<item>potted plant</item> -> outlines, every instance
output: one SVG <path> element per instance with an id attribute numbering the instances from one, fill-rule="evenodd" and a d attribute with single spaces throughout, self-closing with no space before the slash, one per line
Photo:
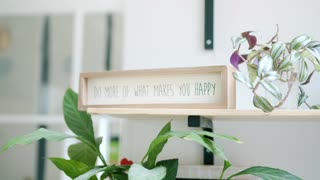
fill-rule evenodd
<path id="1" fill-rule="evenodd" d="M 266 112 L 270 112 L 277 108 L 296 108 L 305 102 L 308 97 L 305 93 L 302 86 L 308 84 L 315 72 L 320 72 L 320 41 L 314 41 L 309 35 L 299 35 L 289 42 L 281 42 L 278 37 L 279 29 L 277 25 L 277 33 L 267 42 L 262 44 L 257 42 L 257 38 L 252 30 L 241 33 L 241 35 L 232 38 L 233 46 L 235 50 L 231 56 L 230 63 L 237 69 L 233 74 L 234 78 L 248 87 L 253 92 L 253 102 L 254 106 Z M 244 64 L 247 66 L 243 69 L 239 68 L 239 64 Z M 248 47 L 246 51 L 241 47 L 248 43 Z M 265 90 L 265 95 L 258 90 L 261 88 Z M 320 106 L 311 106 L 307 105 L 311 108 L 315 109 Z M 298 97 L 298 91 L 300 85 L 300 94 Z"/>
<path id="2" fill-rule="evenodd" d="M 176 178 L 178 169 L 178 159 L 173 159 L 158 161 L 157 158 L 160 153 L 169 139 L 174 137 L 193 141 L 205 147 L 217 156 L 224 160 L 224 165 L 220 179 L 231 179 L 243 175 L 253 175 L 263 179 L 284 180 L 301 180 L 301 178 L 282 170 L 268 167 L 257 166 L 249 168 L 228 177 L 224 178 L 224 173 L 231 165 L 222 148 L 210 138 L 216 138 L 228 140 L 238 143 L 242 142 L 235 137 L 227 135 L 212 133 L 205 131 L 175 131 L 171 129 L 171 122 L 168 122 L 161 130 L 158 135 L 151 143 L 145 155 L 140 162 L 133 162 L 126 159 L 122 159 L 120 165 L 112 164 L 108 164 L 100 151 L 99 147 L 102 141 L 102 137 L 95 137 L 91 115 L 77 109 L 78 99 L 78 95 L 69 88 L 65 93 L 63 105 L 64 118 L 67 125 L 74 135 L 66 134 L 41 128 L 36 131 L 29 134 L 13 138 L 1 147 L 1 152 L 5 151 L 14 146 L 20 144 L 29 144 L 43 138 L 52 141 L 61 141 L 68 138 L 75 138 L 81 142 L 73 145 L 68 148 L 68 154 L 71 159 L 55 158 L 48 158 L 57 168 L 61 170 L 72 179 L 81 180 L 98 180 L 97 174 L 101 173 L 99 179 L 124 180 L 128 179 L 131 180 L 173 180 Z M 97 157 L 102 161 L 103 165 L 96 165 Z M 85 157 L 82 153 L 86 153 Z"/>

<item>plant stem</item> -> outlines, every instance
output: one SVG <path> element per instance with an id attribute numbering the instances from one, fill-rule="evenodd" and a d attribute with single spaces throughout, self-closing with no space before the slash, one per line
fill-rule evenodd
<path id="1" fill-rule="evenodd" d="M 283 104 L 287 99 L 292 89 L 294 81 L 296 80 L 296 76 L 298 76 L 294 73 L 292 73 L 292 74 L 289 81 L 288 82 L 288 90 L 285 97 L 276 105 L 275 104 L 274 108 L 278 108 L 282 106 Z"/>
<path id="2" fill-rule="evenodd" d="M 267 44 L 272 43 L 277 37 L 278 39 L 279 28 L 278 24 L 276 24 L 277 30 L 275 35 L 271 38 L 269 42 L 267 42 Z"/>
<path id="3" fill-rule="evenodd" d="M 309 109 L 311 109 L 311 107 L 306 101 L 306 99 L 304 102 Z"/>
<path id="4" fill-rule="evenodd" d="M 258 82 L 252 91 L 253 93 L 253 94 L 257 96 L 256 90 L 257 90 L 260 84 L 260 82 Z"/>
<path id="5" fill-rule="evenodd" d="M 107 166 L 107 164 L 105 160 L 100 151 L 98 152 L 99 154 L 98 155 L 104 166 Z"/>

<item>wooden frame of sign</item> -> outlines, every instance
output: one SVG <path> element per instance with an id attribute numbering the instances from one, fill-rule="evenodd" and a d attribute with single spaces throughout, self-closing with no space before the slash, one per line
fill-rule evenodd
<path id="1" fill-rule="evenodd" d="M 105 108 L 137 108 L 170 109 L 234 109 L 236 104 L 235 95 L 236 91 L 235 86 L 235 81 L 232 76 L 233 68 L 229 66 L 207 66 L 203 67 L 176 68 L 162 69 L 135 70 L 119 71 L 113 71 L 89 73 L 81 73 L 80 77 L 79 98 L 79 109 L 83 110 Z"/>

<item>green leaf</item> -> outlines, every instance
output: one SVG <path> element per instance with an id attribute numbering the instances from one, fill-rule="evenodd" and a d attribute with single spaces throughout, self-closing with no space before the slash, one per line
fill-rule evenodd
<path id="1" fill-rule="evenodd" d="M 319 63 L 320 59 L 319 49 L 311 48 L 306 48 L 306 50 L 307 50 L 314 56 L 318 63 Z"/>
<path id="2" fill-rule="evenodd" d="M 285 51 L 286 48 L 284 43 L 280 42 L 278 42 L 274 44 L 271 50 L 271 56 L 274 61 L 278 60 Z"/>
<path id="3" fill-rule="evenodd" d="M 315 48 L 319 48 L 320 46 L 320 41 L 312 41 L 306 45 L 306 47 L 311 49 Z"/>
<path id="4" fill-rule="evenodd" d="M 244 175 L 252 175 L 260 178 L 264 180 L 302 180 L 302 179 L 290 173 L 283 170 L 267 167 L 256 166 L 244 170 L 231 176 L 228 178 L 226 179 L 228 180 L 234 177 Z"/>
<path id="5" fill-rule="evenodd" d="M 240 36 L 233 36 L 231 39 L 233 47 L 234 48 L 238 47 L 239 45 L 247 41 L 246 40 L 246 39 Z"/>
<path id="6" fill-rule="evenodd" d="M 298 107 L 300 107 L 306 100 L 307 98 L 308 100 L 308 95 L 304 93 L 300 93 L 299 95 L 298 102 Z"/>
<path id="7" fill-rule="evenodd" d="M 258 76 L 257 69 L 258 71 L 258 66 L 255 64 L 247 64 L 248 71 L 249 75 L 249 78 L 251 82 L 254 82 Z"/>
<path id="8" fill-rule="evenodd" d="M 273 81 L 279 79 L 279 73 L 278 75 L 277 71 L 271 71 L 263 73 L 263 80 L 266 81 Z"/>
<path id="9" fill-rule="evenodd" d="M 127 180 L 128 178 L 128 176 L 126 172 L 129 170 L 130 166 L 120 166 L 110 165 L 112 166 L 107 166 L 109 167 L 106 171 L 101 174 L 100 179 L 101 180 L 105 179 L 109 177 L 113 177 L 114 179 L 115 180 Z"/>
<path id="10" fill-rule="evenodd" d="M 253 62 L 258 56 L 264 52 L 268 51 L 269 49 L 269 47 L 267 46 L 263 46 L 258 50 L 251 50 L 253 51 L 249 54 L 248 55 L 247 60 L 249 63 L 253 63 Z"/>
<path id="11" fill-rule="evenodd" d="M 191 132 L 186 136 L 182 138 L 186 140 L 191 140 L 196 142 L 206 148 L 210 151 L 215 155 L 226 161 L 228 161 L 227 157 L 225 155 L 223 150 L 218 144 L 211 140 L 207 138 L 196 133 Z"/>
<path id="12" fill-rule="evenodd" d="M 308 76 L 308 66 L 306 62 L 305 61 L 301 61 L 300 66 L 299 82 L 303 83 L 304 82 L 307 80 Z"/>
<path id="13" fill-rule="evenodd" d="M 305 94 L 305 92 L 302 86 L 299 86 L 299 90 L 301 94 Z"/>
<path id="14" fill-rule="evenodd" d="M 236 71 L 234 72 L 233 73 L 233 77 L 237 80 L 242 83 L 246 83 L 246 79 L 244 77 L 241 73 L 242 72 Z"/>
<path id="15" fill-rule="evenodd" d="M 319 105 L 315 105 L 311 106 L 311 109 L 320 109 L 320 105 L 318 104 Z"/>
<path id="16" fill-rule="evenodd" d="M 69 177 L 73 179 L 76 178 L 81 175 L 89 171 L 91 168 L 89 167 L 85 164 L 84 163 L 72 160 L 68 160 L 61 158 L 49 158 L 49 159 L 57 168 L 61 170 Z M 95 180 L 97 179 L 94 175 L 91 179 L 91 180 Z"/>
<path id="17" fill-rule="evenodd" d="M 140 164 L 133 164 L 130 168 L 128 174 L 129 179 L 132 180 L 162 180 L 166 175 L 166 168 L 162 166 L 160 167 L 156 167 L 150 170 L 145 168 Z"/>
<path id="18" fill-rule="evenodd" d="M 23 145 L 30 144 L 43 138 L 44 138 L 50 141 L 61 141 L 67 138 L 74 138 L 74 136 L 72 136 L 62 133 L 45 129 L 43 128 L 41 128 L 29 134 L 24 135 L 13 138 L 10 140 L 2 147 L 0 152 L 6 151 L 7 150 L 12 147 L 16 145 Z"/>
<path id="19" fill-rule="evenodd" d="M 309 43 L 310 43 L 312 39 L 307 35 L 301 35 L 297 37 L 293 39 L 293 40 L 290 44 L 290 48 L 294 50 L 298 50 L 304 47 Z"/>
<path id="20" fill-rule="evenodd" d="M 116 166 L 114 165 L 110 165 L 112 166 L 100 167 L 96 167 L 79 176 L 76 178 L 74 179 L 77 180 L 87 180 L 94 176 L 98 173 L 103 171 L 110 172 L 116 168 Z"/>
<path id="21" fill-rule="evenodd" d="M 105 172 L 101 174 L 103 175 L 100 176 L 100 180 L 103 180 L 107 178 L 111 175 L 109 172 Z"/>
<path id="22" fill-rule="evenodd" d="M 255 60 L 255 58 L 262 52 L 258 50 L 252 50 L 252 51 L 249 55 L 248 53 L 247 60 L 248 62 L 252 63 L 253 60 Z"/>
<path id="23" fill-rule="evenodd" d="M 159 161 L 156 166 L 158 167 L 161 166 L 166 167 L 166 176 L 162 179 L 165 180 L 171 180 L 176 179 L 178 168 L 178 159 L 169 159 L 171 160 L 167 160 Z"/>
<path id="24" fill-rule="evenodd" d="M 128 180 L 128 175 L 125 173 L 113 173 L 113 176 L 115 180 Z"/>
<path id="25" fill-rule="evenodd" d="M 74 144 L 68 147 L 68 154 L 71 159 L 77 161 L 84 163 L 89 166 L 94 166 L 96 162 L 97 156 L 98 158 L 98 153 L 92 149 L 89 145 L 82 142 L 80 143 Z M 100 145 L 102 141 L 102 137 L 96 139 L 96 145 L 98 146 Z"/>
<path id="26" fill-rule="evenodd" d="M 113 176 L 114 180 L 128 180 L 128 175 L 124 172 L 114 172 L 116 173 L 109 172 L 105 172 L 100 176 L 100 180 L 103 180 L 111 176 L 112 178 Z"/>
<path id="27" fill-rule="evenodd" d="M 311 72 L 305 81 L 306 82 L 301 83 L 301 85 L 305 85 L 309 83 L 311 80 L 312 75 L 314 74 L 315 70 Z"/>
<path id="28" fill-rule="evenodd" d="M 310 60 L 313 64 L 317 72 L 320 72 L 320 64 L 319 59 L 318 59 L 315 57 L 310 49 L 306 48 L 307 49 L 300 54 L 302 58 L 304 58 Z"/>
<path id="29" fill-rule="evenodd" d="M 244 84 L 249 88 L 251 88 L 249 89 L 253 88 L 253 86 L 251 82 L 249 82 L 248 78 L 244 76 L 241 72 L 237 71 L 236 71 L 232 73 L 234 78 L 240 82 Z"/>
<path id="30" fill-rule="evenodd" d="M 192 132 L 203 136 L 209 136 L 207 137 L 217 138 L 221 139 L 228 140 L 241 144 L 243 143 L 242 141 L 235 137 L 234 136 L 221 134 L 205 131 L 186 131 L 185 134 Z M 185 131 L 181 131 L 182 133 Z"/>
<path id="31" fill-rule="evenodd" d="M 266 98 L 265 98 L 261 96 L 255 95 L 253 98 L 253 102 L 254 106 L 264 111 L 265 112 L 269 112 L 273 111 L 274 108 L 273 107 Z"/>
<path id="32" fill-rule="evenodd" d="M 262 74 L 262 72 L 267 72 L 272 71 L 273 65 L 273 60 L 269 55 L 265 55 L 259 62 L 258 67 L 258 76 L 261 76 Z"/>
<path id="33" fill-rule="evenodd" d="M 156 138 L 152 141 L 150 145 L 146 155 L 144 156 L 149 158 L 147 160 L 144 164 L 145 167 L 149 169 L 154 168 L 156 163 L 157 158 L 160 153 L 167 142 L 167 139 L 165 139 L 159 143 L 156 143 L 159 136 L 161 136 L 171 131 L 171 122 L 168 122 L 161 130 Z M 144 161 L 144 157 L 143 160 L 141 161 Z"/>
<path id="34" fill-rule="evenodd" d="M 220 174 L 220 179 L 222 179 L 226 170 L 232 166 L 231 162 L 227 161 L 224 161 L 224 165 L 221 175 Z"/>
<path id="35" fill-rule="evenodd" d="M 95 144 L 94 133 L 91 116 L 84 111 L 78 111 L 78 96 L 72 89 L 68 89 L 65 94 L 64 97 L 63 108 L 65 121 L 70 130 L 73 132 L 77 135 L 85 139 L 94 144 Z"/>
<path id="36" fill-rule="evenodd" d="M 162 131 L 159 134 L 152 142 L 149 147 L 148 151 L 145 157 L 152 155 L 154 157 L 155 157 L 159 154 L 163 148 L 163 147 L 168 140 L 168 139 L 172 137 L 176 137 L 188 140 L 191 140 L 196 142 L 205 147 L 210 151 L 214 153 L 216 156 L 220 157 L 225 160 L 228 161 L 228 160 L 224 154 L 223 149 L 217 144 L 213 141 L 208 138 L 209 137 L 225 139 L 237 142 L 237 143 L 241 143 L 242 142 L 238 139 L 232 136 L 224 135 L 202 131 L 170 131 L 168 130 L 172 128 L 162 128 L 167 130 Z M 142 164 L 147 168 L 152 167 L 150 163 L 149 166 L 146 162 Z M 153 158 L 152 163 L 156 161 L 156 160 L 157 159 Z M 142 161 L 143 163 L 145 158 L 144 157 Z M 158 147 L 162 148 L 161 149 L 160 151 Z"/>
<path id="37" fill-rule="evenodd" d="M 293 57 L 289 55 L 285 57 L 284 60 L 281 61 L 279 65 L 277 70 L 280 72 L 282 72 L 290 70 L 292 67 L 292 63 L 291 59 L 292 61 L 291 57 Z"/>
<path id="38" fill-rule="evenodd" d="M 279 88 L 272 83 L 267 81 L 262 80 L 261 82 L 260 80 L 260 83 L 268 92 L 279 100 L 283 99 L 282 98 L 282 95 Z"/>

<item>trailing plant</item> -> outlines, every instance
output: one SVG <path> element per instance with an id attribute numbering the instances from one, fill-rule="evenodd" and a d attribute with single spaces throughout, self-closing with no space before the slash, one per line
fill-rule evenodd
<path id="1" fill-rule="evenodd" d="M 236 137 L 203 131 L 175 131 L 171 129 L 171 122 L 168 122 L 161 130 L 155 139 L 151 143 L 145 155 L 139 164 L 123 158 L 120 165 L 108 164 L 100 151 L 100 145 L 102 141 L 102 137 L 96 137 L 94 133 L 93 123 L 90 115 L 77 109 L 78 99 L 78 95 L 69 88 L 65 93 L 63 106 L 64 118 L 67 125 L 74 135 L 66 134 L 41 128 L 29 134 L 13 138 L 2 146 L 1 153 L 16 145 L 29 144 L 44 138 L 51 141 L 61 141 L 68 138 L 74 138 L 80 141 L 79 143 L 72 145 L 68 148 L 68 154 L 71 159 L 57 158 L 48 158 L 56 167 L 64 172 L 68 176 L 73 179 L 80 180 L 97 180 L 100 173 L 99 179 L 124 180 L 128 179 L 131 180 L 173 180 L 176 178 L 178 169 L 178 159 L 173 159 L 157 161 L 158 157 L 168 140 L 172 137 L 193 141 L 205 147 L 217 156 L 224 160 L 224 165 L 220 179 L 224 178 L 223 176 L 226 170 L 231 167 L 231 163 L 226 156 L 221 146 L 209 138 L 229 140 L 238 143 L 242 143 Z M 253 175 L 261 178 L 267 180 L 271 179 L 276 180 L 298 180 L 302 179 L 283 170 L 273 168 L 256 166 L 249 168 L 230 176 L 225 179 L 232 179 L 235 177 L 245 175 Z M 101 159 L 102 165 L 96 165 L 97 158 Z"/>
<path id="2" fill-rule="evenodd" d="M 232 38 L 233 47 L 235 50 L 231 56 L 230 63 L 237 69 L 233 74 L 234 78 L 248 87 L 253 92 L 253 102 L 254 106 L 266 112 L 271 112 L 274 108 L 278 108 L 282 106 L 289 96 L 295 83 L 298 82 L 300 85 L 300 89 L 305 85 L 309 83 L 314 73 L 320 71 L 320 41 L 315 41 L 309 36 L 304 34 L 296 37 L 290 42 L 282 42 L 278 40 L 279 29 L 277 25 L 277 32 L 269 41 L 263 44 L 257 42 L 257 38 L 254 32 L 250 31 L 243 32 L 240 36 L 236 36 Z M 261 87 L 277 99 L 277 103 L 271 104 L 269 99 L 258 93 L 258 89 Z M 299 104 L 300 106 L 307 98 L 306 94 L 300 93 Z M 281 88 L 277 86 L 276 82 L 286 84 L 286 92 L 281 92 Z M 247 73 L 240 69 L 239 65 L 243 63 L 246 65 Z M 247 43 L 248 45 L 247 51 L 243 51 L 242 47 Z M 315 108 L 313 106 L 309 106 L 309 108 Z"/>

